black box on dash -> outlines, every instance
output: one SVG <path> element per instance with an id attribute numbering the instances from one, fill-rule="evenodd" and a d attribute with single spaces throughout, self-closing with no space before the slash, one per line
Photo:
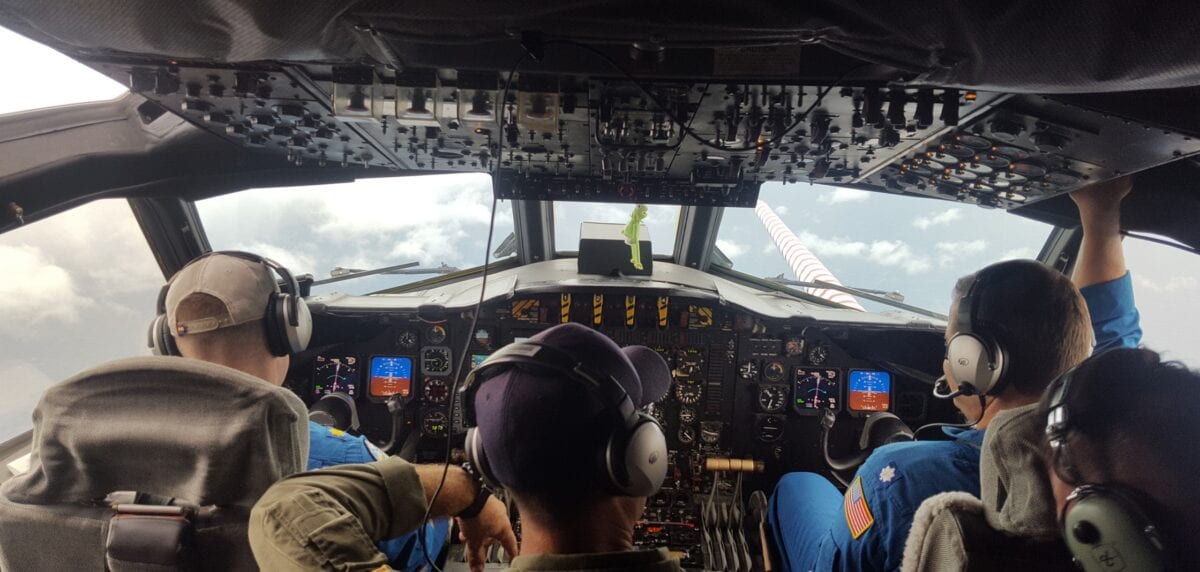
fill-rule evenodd
<path id="1" fill-rule="evenodd" d="M 622 232 L 626 225 L 621 224 L 585 222 L 581 224 L 578 263 L 578 273 L 609 276 L 618 275 L 651 275 L 653 271 L 650 236 L 645 225 L 641 225 L 639 240 L 640 253 L 643 270 L 638 270 L 631 262 L 632 252 Z"/>

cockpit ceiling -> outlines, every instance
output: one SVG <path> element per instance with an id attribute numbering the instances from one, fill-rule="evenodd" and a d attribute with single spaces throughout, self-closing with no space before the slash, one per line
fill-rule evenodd
<path id="1" fill-rule="evenodd" d="M 281 3 L 238 0 L 75 2 L 70 10 L 39 0 L 6 0 L 0 4 L 0 24 L 78 57 L 137 54 L 214 63 L 274 61 L 500 70 L 506 69 L 520 52 L 512 39 L 521 32 L 540 31 L 547 38 L 567 38 L 623 52 L 635 41 L 668 48 L 657 75 L 756 80 L 805 78 L 836 54 L 889 67 L 893 82 L 1015 93 L 1076 93 L 1176 88 L 1200 84 L 1200 44 L 1194 40 L 1200 17 L 1193 3 L 1109 0 L 1060 2 L 1025 1 L 996 3 L 936 0 L 919 4 L 836 0 L 783 3 L 768 0 L 639 2 L 619 1 L 532 2 L 527 0 L 396 3 L 380 0 L 337 3 L 311 0 Z M 771 46 L 805 54 L 798 65 L 733 69 L 725 64 L 748 48 Z M 549 65 L 564 73 L 595 73 L 606 70 L 595 61 L 550 58 Z"/>

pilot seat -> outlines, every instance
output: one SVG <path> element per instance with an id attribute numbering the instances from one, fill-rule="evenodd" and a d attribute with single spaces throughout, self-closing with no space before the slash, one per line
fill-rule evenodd
<path id="1" fill-rule="evenodd" d="M 985 436 L 981 458 L 981 499 L 962 492 L 949 492 L 926 499 L 918 509 L 906 544 L 902 568 L 903 572 L 984 572 L 1020 570 L 1024 572 L 1073 570 L 1071 555 L 1060 535 L 1055 504 L 1041 453 L 1044 420 L 1034 404 L 1001 412 L 990 424 Z"/>
<path id="2" fill-rule="evenodd" d="M 308 452 L 306 410 L 301 400 L 289 391 L 242 372 L 206 362 L 178 357 L 146 357 L 117 360 L 81 373 L 48 389 L 34 411 L 33 447 L 30 470 L 0 485 L 0 570 L 257 570 L 247 539 L 248 515 L 254 503 L 271 484 L 304 468 Z"/>

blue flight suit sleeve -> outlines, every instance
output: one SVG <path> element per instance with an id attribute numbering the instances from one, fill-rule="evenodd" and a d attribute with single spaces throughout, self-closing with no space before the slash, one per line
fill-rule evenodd
<path id="1" fill-rule="evenodd" d="M 1133 348 L 1137 347 L 1142 337 L 1139 313 L 1135 305 L 1131 274 L 1127 271 L 1124 276 L 1107 282 L 1091 285 L 1080 289 L 1088 308 L 1091 317 L 1095 340 L 1094 353 L 1118 347 Z"/>

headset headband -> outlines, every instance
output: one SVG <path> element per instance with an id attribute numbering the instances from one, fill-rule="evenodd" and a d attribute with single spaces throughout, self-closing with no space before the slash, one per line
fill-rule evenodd
<path id="1" fill-rule="evenodd" d="M 975 325 L 977 318 L 977 312 L 985 282 L 990 279 L 991 267 L 986 267 L 978 272 L 959 302 L 958 311 L 956 315 L 957 334 L 975 335 Z"/>
<path id="2" fill-rule="evenodd" d="M 486 381 L 511 368 L 540 369 L 581 384 L 598 397 L 607 410 L 615 414 L 619 423 L 630 428 L 637 418 L 637 410 L 627 392 L 615 378 L 600 373 L 563 350 L 537 342 L 527 341 L 509 344 L 492 354 L 487 359 L 468 374 L 461 392 L 463 397 L 464 427 L 476 427 L 474 399 L 479 387 Z"/>

